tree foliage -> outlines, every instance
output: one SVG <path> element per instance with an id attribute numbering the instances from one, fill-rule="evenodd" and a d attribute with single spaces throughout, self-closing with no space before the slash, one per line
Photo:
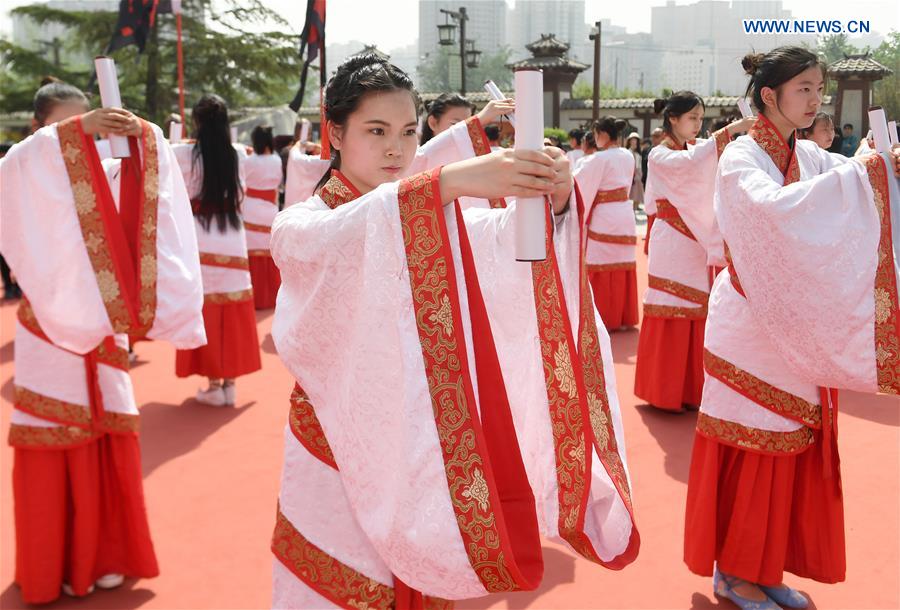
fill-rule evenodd
<path id="1" fill-rule="evenodd" d="M 874 94 L 875 104 L 883 106 L 887 115 L 893 119 L 900 118 L 900 31 L 891 31 L 882 43 L 871 53 L 874 59 L 892 70 L 892 74 L 875 83 Z"/>
<path id="2" fill-rule="evenodd" d="M 298 54 L 299 37 L 278 14 L 265 7 L 259 0 L 239 1 L 185 0 L 182 19 L 185 72 L 186 104 L 188 108 L 204 93 L 213 92 L 222 96 L 232 107 L 282 105 L 290 100 L 299 80 L 301 61 Z M 124 47 L 111 54 L 119 68 L 120 87 L 125 107 L 158 123 L 178 107 L 175 16 L 161 14 L 142 54 L 138 54 L 135 46 Z M 88 60 L 74 65 L 55 65 L 40 54 L 0 40 L 0 91 L 0 110 L 8 112 L 30 109 L 33 94 L 43 76 L 53 75 L 82 88 L 87 87 L 92 67 Z M 11 14 L 27 17 L 39 25 L 60 24 L 67 28 L 63 44 L 67 57 L 90 58 L 104 51 L 114 31 L 118 13 L 107 11 L 66 11 L 36 4 L 15 8 Z M 261 26 L 270 29 L 258 31 Z"/>
<path id="3" fill-rule="evenodd" d="M 440 47 L 436 53 L 432 53 L 418 65 L 419 86 L 423 91 L 434 92 L 458 91 L 460 87 L 460 59 L 457 52 Z M 493 80 L 500 89 L 508 91 L 513 88 L 513 72 L 506 66 L 512 53 L 508 47 L 503 47 L 496 53 L 483 56 L 478 68 L 467 68 L 466 81 L 468 92 L 482 91 L 485 80 Z"/>
<path id="4" fill-rule="evenodd" d="M 656 93 L 646 90 L 625 88 L 623 89 L 616 89 L 612 84 L 604 83 L 601 79 L 599 99 L 607 99 L 631 97 L 656 97 Z M 578 99 L 592 99 L 593 95 L 593 84 L 584 80 L 580 80 L 575 82 L 572 89 L 572 97 Z"/>

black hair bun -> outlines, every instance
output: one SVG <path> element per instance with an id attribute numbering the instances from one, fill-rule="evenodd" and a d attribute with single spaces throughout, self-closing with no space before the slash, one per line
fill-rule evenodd
<path id="1" fill-rule="evenodd" d="M 667 104 L 668 100 L 663 98 L 658 98 L 653 101 L 654 114 L 660 114 L 664 109 Z"/>
<path id="2" fill-rule="evenodd" d="M 765 56 L 761 53 L 748 53 L 741 59 L 741 64 L 746 74 L 752 76 L 757 71 Z"/>
<path id="3" fill-rule="evenodd" d="M 614 125 L 615 125 L 615 129 L 619 132 L 623 131 L 627 126 L 629 124 L 623 119 L 620 118 L 615 120 Z"/>

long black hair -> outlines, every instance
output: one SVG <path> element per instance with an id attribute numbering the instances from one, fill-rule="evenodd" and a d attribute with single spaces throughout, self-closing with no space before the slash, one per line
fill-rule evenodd
<path id="1" fill-rule="evenodd" d="M 690 91 L 683 90 L 674 93 L 667 98 L 661 98 L 654 100 L 654 112 L 657 114 L 663 113 L 663 128 L 666 133 L 671 135 L 672 131 L 671 118 L 676 118 L 690 111 L 699 104 L 705 109 L 705 105 L 703 99 L 697 94 Z"/>
<path id="2" fill-rule="evenodd" d="M 199 202 L 194 211 L 204 229 L 209 230 L 213 218 L 216 218 L 217 227 L 220 232 L 226 232 L 228 225 L 237 230 L 241 225 L 239 214 L 243 191 L 240 183 L 237 151 L 232 147 L 227 106 L 222 98 L 214 94 L 204 94 L 193 108 L 192 115 L 196 132 L 196 143 L 193 150 L 193 163 L 195 170 L 199 163 L 202 167 L 202 186 L 198 196 Z"/>
<path id="3" fill-rule="evenodd" d="M 459 94 L 455 93 L 443 93 L 426 105 L 426 114 L 423 123 L 420 144 L 424 144 L 436 135 L 428 123 L 428 118 L 433 117 L 438 120 L 452 107 L 467 107 L 473 112 L 475 108 L 474 104 L 470 102 Z"/>
<path id="4" fill-rule="evenodd" d="M 411 79 L 404 71 L 375 54 L 367 53 L 352 57 L 340 65 L 326 85 L 325 94 L 325 116 L 327 121 L 337 126 L 345 125 L 350 115 L 356 111 L 363 97 L 368 93 L 403 90 L 411 92 L 415 108 L 419 106 L 419 98 Z M 332 147 L 329 171 L 325 173 L 316 186 L 316 191 L 329 180 L 332 169 L 339 170 L 341 162 L 340 151 Z"/>
<path id="5" fill-rule="evenodd" d="M 71 101 L 82 102 L 87 109 L 89 103 L 87 98 L 81 90 L 57 79 L 48 77 L 37 91 L 33 99 L 34 119 L 38 126 L 44 126 L 46 120 L 58 104 Z"/>
<path id="6" fill-rule="evenodd" d="M 775 48 L 765 53 L 748 53 L 742 60 L 742 66 L 750 78 L 745 95 L 752 95 L 753 102 L 759 112 L 765 112 L 766 107 L 762 99 L 761 90 L 766 87 L 774 89 L 810 68 L 818 66 L 825 76 L 825 65 L 815 53 L 804 47 L 787 45 Z"/>

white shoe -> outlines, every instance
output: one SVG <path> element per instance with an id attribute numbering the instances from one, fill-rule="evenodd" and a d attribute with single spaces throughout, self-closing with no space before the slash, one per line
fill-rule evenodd
<path id="1" fill-rule="evenodd" d="M 198 390 L 196 396 L 196 400 L 201 403 L 216 406 L 225 406 L 226 402 L 225 394 L 221 386 L 217 386 L 204 390 Z"/>
<path id="2" fill-rule="evenodd" d="M 111 589 L 116 588 L 122 585 L 124 581 L 124 574 L 111 573 L 102 576 L 96 580 L 96 586 L 102 589 Z"/>
<path id="3" fill-rule="evenodd" d="M 229 385 L 223 386 L 224 395 L 225 399 L 225 404 L 228 406 L 234 406 L 236 401 L 236 384 L 231 384 Z"/>
<path id="4" fill-rule="evenodd" d="M 67 595 L 71 597 L 83 597 L 76 594 L 70 584 L 66 583 L 62 583 L 61 587 L 63 592 Z M 90 595 L 94 590 L 94 585 L 89 585 L 86 595 Z"/>

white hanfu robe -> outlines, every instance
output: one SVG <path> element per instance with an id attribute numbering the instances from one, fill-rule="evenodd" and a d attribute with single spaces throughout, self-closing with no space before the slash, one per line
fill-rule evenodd
<path id="1" fill-rule="evenodd" d="M 577 552 L 609 567 L 622 568 L 636 556 L 639 538 L 633 524 L 608 336 L 598 328 L 584 274 L 580 219 L 573 209 L 560 222 L 550 247 L 555 258 L 538 268 L 513 261 L 513 204 L 504 210 L 441 207 L 437 172 L 425 172 L 361 195 L 336 171 L 318 196 L 281 213 L 273 225 L 272 252 L 283 278 L 272 334 L 280 355 L 299 382 L 285 435 L 285 462 L 273 550 L 275 554 L 273 605 L 277 608 L 387 606 L 408 586 L 428 596 L 457 599 L 537 586 L 542 572 L 538 532 L 567 541 Z M 436 147 L 452 137 L 453 128 L 428 143 Z M 506 435 L 498 452 L 499 429 Z"/>
<path id="2" fill-rule="evenodd" d="M 820 388 L 843 388 L 863 392 L 900 393 L 900 318 L 898 313 L 896 243 L 900 199 L 897 180 L 889 164 L 876 154 L 848 159 L 827 153 L 811 141 L 797 140 L 792 153 L 774 127 L 762 116 L 748 135 L 740 137 L 726 149 L 719 164 L 715 205 L 716 213 L 732 262 L 717 278 L 710 301 L 705 344 L 706 381 L 698 426 L 699 432 L 726 443 L 774 454 L 795 454 L 812 444 L 814 429 L 828 433 L 833 414 L 822 404 Z"/>

